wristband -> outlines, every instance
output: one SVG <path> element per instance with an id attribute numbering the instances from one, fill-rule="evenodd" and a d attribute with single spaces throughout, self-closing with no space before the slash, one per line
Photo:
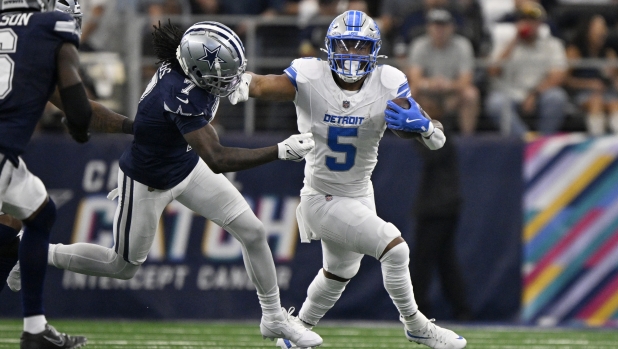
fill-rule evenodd
<path id="1" fill-rule="evenodd" d="M 430 139 L 431 137 L 435 132 L 435 128 L 432 122 L 430 120 L 429 124 L 429 128 L 426 132 L 422 132 L 421 135 L 422 137 L 426 139 Z"/>

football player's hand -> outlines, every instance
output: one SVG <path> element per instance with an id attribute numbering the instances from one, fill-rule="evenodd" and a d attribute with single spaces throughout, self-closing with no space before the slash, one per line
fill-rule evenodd
<path id="1" fill-rule="evenodd" d="M 61 121 L 67 128 L 69 132 L 73 139 L 79 143 L 87 143 L 90 138 L 90 132 L 87 130 L 76 130 L 69 122 L 66 117 L 62 117 Z"/>
<path id="2" fill-rule="evenodd" d="M 236 105 L 239 102 L 244 102 L 248 100 L 249 96 L 249 86 L 252 79 L 252 75 L 245 73 L 241 76 L 241 81 L 239 84 L 238 88 L 231 94 L 227 97 L 232 105 Z"/>
<path id="3" fill-rule="evenodd" d="M 311 133 L 306 133 L 293 135 L 288 138 L 282 142 L 278 143 L 278 158 L 282 160 L 290 160 L 298 162 L 304 159 L 305 156 L 314 148 L 315 144 Z"/>
<path id="4" fill-rule="evenodd" d="M 385 111 L 385 118 L 387 127 L 394 130 L 409 132 L 423 133 L 428 131 L 430 127 L 430 120 L 423 115 L 417 102 L 412 98 L 408 96 L 408 100 L 411 105 L 409 109 L 405 109 L 390 101 L 387 102 L 387 108 Z"/>

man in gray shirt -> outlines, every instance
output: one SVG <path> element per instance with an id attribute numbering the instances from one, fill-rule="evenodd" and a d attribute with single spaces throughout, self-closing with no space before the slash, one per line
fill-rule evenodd
<path id="1" fill-rule="evenodd" d="M 516 27 L 517 31 L 515 38 L 503 44 L 496 43 L 491 58 L 489 73 L 493 79 L 490 92 L 485 106 L 487 115 L 507 134 L 522 136 L 528 131 L 527 125 L 521 120 L 520 115 L 536 115 L 540 118 L 538 128 L 541 133 L 548 134 L 556 132 L 561 126 L 565 115 L 564 111 L 568 98 L 566 92 L 560 87 L 564 81 L 567 65 L 565 50 L 561 42 L 553 36 L 540 37 L 539 28 L 545 17 L 545 12 L 539 4 L 533 1 L 527 1 L 518 8 Z"/>
<path id="2" fill-rule="evenodd" d="M 462 134 L 467 135 L 473 134 L 475 130 L 479 111 L 479 91 L 473 84 L 474 55 L 471 44 L 467 38 L 454 34 L 453 16 L 445 9 L 433 9 L 427 13 L 427 34 L 418 38 L 413 42 L 408 58 L 409 67 L 407 72 L 413 96 L 431 116 L 440 119 L 446 114 L 457 113 L 459 127 Z"/>

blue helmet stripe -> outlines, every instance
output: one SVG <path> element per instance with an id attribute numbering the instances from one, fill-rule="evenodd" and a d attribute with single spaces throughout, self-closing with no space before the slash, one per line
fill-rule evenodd
<path id="1" fill-rule="evenodd" d="M 244 52 L 245 50 L 244 46 L 241 39 L 238 37 L 236 33 L 234 33 L 231 29 L 226 26 L 222 25 L 221 24 L 217 22 L 207 21 L 203 21 L 195 24 L 206 24 L 214 26 L 219 28 L 225 31 L 233 36 L 237 39 L 241 46 L 243 50 Z"/>
<path id="2" fill-rule="evenodd" d="M 348 12 L 346 23 L 346 30 L 348 31 L 352 31 L 353 29 L 353 18 L 354 12 L 350 11 L 351 12 Z"/>

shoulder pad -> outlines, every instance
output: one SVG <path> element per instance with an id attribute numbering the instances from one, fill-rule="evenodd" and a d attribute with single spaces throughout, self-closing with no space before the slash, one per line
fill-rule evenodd
<path id="1" fill-rule="evenodd" d="M 161 83 L 163 102 L 165 110 L 172 113 L 185 116 L 198 116 L 202 115 L 208 118 L 211 113 L 213 105 L 218 99 L 204 90 L 196 86 L 193 82 L 174 70 L 173 69 L 161 76 Z M 160 67 L 159 73 L 163 72 Z"/>
<path id="2" fill-rule="evenodd" d="M 382 65 L 377 69 L 380 74 L 380 79 L 382 84 L 386 89 L 393 90 L 397 90 L 397 95 L 401 94 L 406 89 L 401 87 L 407 86 L 408 83 L 406 75 L 398 69 L 389 65 Z M 408 87 L 408 93 L 409 91 L 409 85 Z"/>
<path id="3" fill-rule="evenodd" d="M 57 11 L 51 11 L 53 12 L 41 13 L 40 17 L 45 26 L 57 37 L 62 41 L 74 44 L 77 47 L 79 47 L 80 38 L 79 33 L 75 19 L 71 16 L 69 14 Z"/>
<path id="4" fill-rule="evenodd" d="M 327 62 L 320 59 L 311 57 L 312 58 L 304 58 L 296 59 L 292 62 L 291 66 L 300 74 L 306 78 L 311 80 L 316 79 L 322 78 L 323 69 L 328 67 Z"/>

